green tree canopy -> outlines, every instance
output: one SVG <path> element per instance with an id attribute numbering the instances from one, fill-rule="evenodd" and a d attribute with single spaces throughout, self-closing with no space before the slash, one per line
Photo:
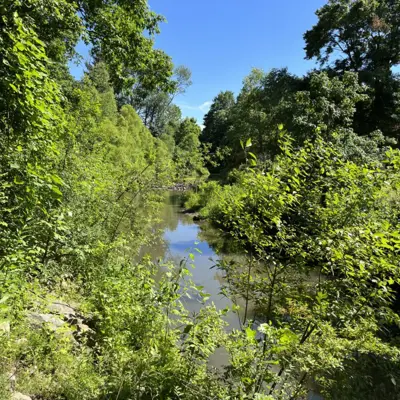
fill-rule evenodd
<path id="1" fill-rule="evenodd" d="M 305 43 L 306 59 L 316 58 L 322 66 L 328 67 L 337 73 L 342 74 L 346 71 L 358 72 L 360 81 L 371 88 L 369 104 L 359 105 L 354 127 L 361 134 L 369 133 L 379 128 L 386 134 L 395 137 L 399 137 L 398 100 L 400 89 L 400 84 L 397 76 L 393 74 L 392 68 L 400 64 L 400 32 L 398 28 L 400 23 L 400 2 L 392 0 L 329 0 L 329 2 L 317 11 L 318 23 L 304 34 Z"/>
<path id="2" fill-rule="evenodd" d="M 15 12 L 22 20 L 25 27 L 34 28 L 38 36 L 46 45 L 46 53 L 48 57 L 55 61 L 63 63 L 75 55 L 75 47 L 80 39 L 91 45 L 91 52 L 95 59 L 104 61 L 107 66 L 111 81 L 117 90 L 134 82 L 140 82 L 144 86 L 153 88 L 161 85 L 168 88 L 172 86 L 169 79 L 172 74 L 172 63 L 169 57 L 163 52 L 153 48 L 155 34 L 159 33 L 159 23 L 164 19 L 150 10 L 146 1 L 141 0 L 133 2 L 122 0 L 112 1 L 82 0 L 77 2 L 70 0 L 32 0 L 24 1 L 4 0 L 0 6 L 0 15 L 9 20 Z"/>
<path id="3" fill-rule="evenodd" d="M 209 111 L 204 115 L 204 128 L 201 135 L 202 142 L 211 143 L 213 149 L 227 144 L 227 136 L 230 124 L 230 119 L 232 108 L 235 104 L 235 97 L 233 91 L 225 91 L 219 93 L 213 100 Z"/>
<path id="4" fill-rule="evenodd" d="M 176 125 L 178 114 L 180 120 L 180 112 L 177 111 L 177 107 L 173 102 L 176 96 L 184 93 L 191 84 L 191 70 L 184 66 L 179 66 L 174 69 L 174 74 L 171 80 L 171 89 L 169 92 L 162 89 L 150 89 L 144 85 L 138 84 L 126 89 L 119 96 L 119 104 L 131 104 L 142 118 L 143 122 L 156 137 L 160 137 L 167 130 L 167 126 Z"/>
<path id="5" fill-rule="evenodd" d="M 332 60 L 336 69 L 342 71 L 351 70 L 356 72 L 381 70 L 387 72 L 392 67 L 400 63 L 400 32 L 398 28 L 400 17 L 400 2 L 392 0 L 329 0 L 327 4 L 317 11 L 318 22 L 312 29 L 306 32 L 304 36 L 306 43 L 306 55 L 308 59 L 317 58 L 323 66 Z"/>

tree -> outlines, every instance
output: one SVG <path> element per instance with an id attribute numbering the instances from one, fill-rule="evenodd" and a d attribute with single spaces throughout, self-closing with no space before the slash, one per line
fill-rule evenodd
<path id="1" fill-rule="evenodd" d="M 316 58 L 323 66 L 328 66 L 337 73 L 342 74 L 346 71 L 353 71 L 358 73 L 361 82 L 371 87 L 371 102 L 369 106 L 364 106 L 359 109 L 355 126 L 359 133 L 364 134 L 380 128 L 387 134 L 395 137 L 399 135 L 398 120 L 397 116 L 399 85 L 397 76 L 393 74 L 392 68 L 400 63 L 400 31 L 398 27 L 400 23 L 400 2 L 391 0 L 374 1 L 358 0 L 330 0 L 327 4 L 317 11 L 318 21 L 314 27 L 305 33 L 304 38 L 306 42 L 306 59 Z"/>
<path id="2" fill-rule="evenodd" d="M 107 66 L 111 81 L 115 89 L 119 91 L 125 86 L 138 82 L 148 88 L 154 88 L 160 85 L 169 90 L 172 85 L 169 78 L 172 74 L 172 63 L 169 57 L 163 52 L 153 48 L 155 34 L 159 33 L 159 24 L 164 18 L 149 10 L 147 1 L 139 1 L 131 2 L 123 0 L 112 1 L 82 0 L 77 2 L 70 0 L 38 0 L 20 1 L 4 0 L 0 6 L 0 15 L 8 19 L 15 12 L 22 19 L 25 27 L 34 28 L 38 38 L 46 44 L 46 55 L 55 62 L 64 65 L 67 60 L 73 58 L 75 54 L 75 47 L 81 37 L 91 47 L 91 52 L 96 61 L 102 60 Z"/>
<path id="3" fill-rule="evenodd" d="M 400 357 L 398 342 L 388 335 L 388 326 L 399 323 L 399 316 L 392 307 L 399 281 L 398 253 L 400 248 L 398 219 L 400 203 L 391 199 L 398 197 L 400 152 L 392 150 L 387 152 L 385 163 L 355 163 L 345 159 L 336 145 L 318 135 L 297 148 L 293 148 L 293 140 L 281 129 L 278 141 L 281 149 L 268 170 L 259 165 L 239 171 L 235 184 L 219 188 L 206 183 L 195 195 L 201 199 L 206 198 L 209 219 L 226 231 L 248 256 L 248 268 L 244 268 L 243 258 L 238 262 L 220 262 L 226 276 L 226 293 L 233 298 L 251 299 L 256 315 L 253 320 L 266 320 L 264 336 L 271 339 L 271 331 L 281 327 L 286 329 L 285 339 L 273 342 L 288 346 L 283 349 L 278 345 L 269 357 L 281 366 L 279 372 L 270 378 L 265 371 L 262 378 L 257 378 L 257 368 L 250 371 L 246 394 L 261 386 L 258 379 L 267 379 L 270 398 L 298 399 L 304 396 L 297 395 L 310 376 L 319 383 L 327 400 L 343 398 L 343 386 L 349 389 L 351 399 L 375 399 L 380 392 L 388 393 L 388 398 L 397 398 L 399 390 L 394 383 L 399 379 L 398 368 Z M 278 395 L 280 386 L 295 381 L 299 387 L 286 397 Z M 239 369 L 244 364 L 250 369 L 253 356 L 248 363 L 235 363 Z M 375 388 L 375 374 L 379 375 L 381 384 Z M 262 353 L 271 348 L 264 344 Z"/>
<path id="4" fill-rule="evenodd" d="M 87 64 L 87 71 L 86 75 L 99 94 L 100 98 L 101 98 L 100 102 L 103 116 L 108 118 L 112 120 L 115 120 L 117 113 L 117 107 L 115 99 L 115 95 L 110 81 L 110 77 L 106 66 L 104 62 L 100 62 L 93 64 Z"/>
<path id="5" fill-rule="evenodd" d="M 312 29 L 306 32 L 304 36 L 306 43 L 306 59 L 316 58 L 323 65 L 327 64 L 333 56 L 337 58 L 333 60 L 334 69 L 342 72 L 350 70 L 355 72 L 368 71 L 374 72 L 378 71 L 389 72 L 392 67 L 400 64 L 400 32 L 398 28 L 400 17 L 400 5 L 398 1 L 388 0 L 375 1 L 357 0 L 330 0 L 327 4 L 317 11 L 318 22 Z"/>
<path id="6" fill-rule="evenodd" d="M 207 175 L 203 165 L 203 158 L 200 147 L 200 141 L 199 137 L 201 132 L 201 129 L 194 118 L 185 118 L 180 124 L 175 134 L 175 144 L 176 142 L 174 157 L 177 169 L 178 177 L 193 176 L 197 177 L 203 175 Z"/>
<path id="7" fill-rule="evenodd" d="M 228 140 L 228 132 L 230 125 L 230 119 L 232 108 L 235 104 L 235 97 L 233 91 L 224 91 L 226 92 L 221 92 L 214 98 L 209 111 L 204 115 L 204 128 L 201 135 L 201 141 L 205 143 L 212 143 L 212 151 L 219 147 L 227 144 Z"/>
<path id="8" fill-rule="evenodd" d="M 245 141 L 251 138 L 252 146 L 251 151 L 258 156 L 259 161 L 267 161 L 272 159 L 280 152 L 279 145 L 278 126 L 282 125 L 292 132 L 295 146 L 301 146 L 306 140 L 315 137 L 317 128 L 327 140 L 335 140 L 347 159 L 383 158 L 386 141 L 381 132 L 375 130 L 361 137 L 354 131 L 354 117 L 358 109 L 369 100 L 366 87 L 359 82 L 357 73 L 347 71 L 341 75 L 332 75 L 327 72 L 314 71 L 303 77 L 298 77 L 291 74 L 285 69 L 274 69 L 267 73 L 260 70 L 253 70 L 249 76 L 245 78 L 243 87 L 234 106 L 230 108 L 226 120 L 230 122 L 225 131 L 225 141 L 233 151 L 229 165 L 236 166 L 244 161 L 243 154 L 240 147 L 240 140 Z"/>
<path id="9" fill-rule="evenodd" d="M 45 44 L 39 39 L 32 23 L 27 26 L 17 12 L 12 13 L 4 10 L 0 27 L 0 45 L 2 49 L 0 68 L 0 181 L 0 257 L 2 261 L 2 272 L 7 272 L 9 268 L 29 269 L 32 274 L 44 255 L 46 236 L 54 234 L 57 228 L 57 211 L 62 194 L 60 189 L 63 183 L 55 170 L 57 155 L 56 141 L 62 138 L 66 131 L 66 120 L 64 111 L 61 107 L 61 94 L 58 86 L 50 75 L 48 67 L 51 63 L 46 54 Z"/>
<path id="10" fill-rule="evenodd" d="M 184 150 L 189 152 L 194 151 L 199 147 L 200 143 L 199 138 L 201 131 L 201 129 L 194 118 L 185 118 L 181 123 L 175 134 L 175 141 L 177 146 Z"/>
<path id="11" fill-rule="evenodd" d="M 165 116 L 166 123 L 163 127 L 160 137 L 161 140 L 166 143 L 171 155 L 174 154 L 175 142 L 175 134 L 180 125 L 182 118 L 182 113 L 180 107 L 172 103 L 168 108 L 166 112 L 166 118 Z"/>
<path id="12" fill-rule="evenodd" d="M 183 94 L 186 92 L 187 88 L 191 86 L 192 85 L 191 76 L 192 75 L 191 70 L 187 67 L 183 65 L 176 67 L 174 71 L 173 82 L 172 101 L 178 95 Z"/>
<path id="13" fill-rule="evenodd" d="M 314 130 L 318 127 L 328 134 L 343 129 L 351 129 L 355 112 L 357 103 L 367 99 L 363 88 L 358 82 L 357 74 L 353 73 L 347 72 L 341 77 L 337 77 L 329 78 L 328 74 L 324 72 L 310 74 L 309 79 L 309 85 L 308 89 L 295 93 L 294 97 L 295 103 L 288 104 L 293 115 L 291 123 L 297 143 L 301 143 L 305 141 Z M 285 111 L 289 112 L 288 107 Z"/>
<path id="14" fill-rule="evenodd" d="M 177 106 L 172 103 L 176 96 L 184 93 L 191 84 L 191 72 L 186 66 L 177 66 L 174 71 L 174 75 L 171 82 L 172 87 L 170 92 L 163 90 L 149 90 L 146 86 L 140 85 L 135 85 L 120 94 L 119 99 L 119 104 L 129 104 L 134 107 L 142 119 L 144 124 L 148 127 L 155 137 L 160 137 L 164 132 L 166 128 L 170 123 L 174 124 L 176 122 L 177 110 Z"/>
<path id="15" fill-rule="evenodd" d="M 255 69 L 243 80 L 243 87 L 238 97 L 236 107 L 234 108 L 233 125 L 230 136 L 230 141 L 236 154 L 240 154 L 239 144 L 240 140 L 246 141 L 250 137 L 252 141 L 252 150 L 258 154 L 261 160 L 269 159 L 275 155 L 278 150 L 277 143 L 276 129 L 277 125 L 282 123 L 286 125 L 291 118 L 291 114 L 282 110 L 290 104 L 294 103 L 294 93 L 303 88 L 303 80 L 289 73 L 286 67 L 281 69 L 273 69 L 267 73 L 259 69 Z"/>

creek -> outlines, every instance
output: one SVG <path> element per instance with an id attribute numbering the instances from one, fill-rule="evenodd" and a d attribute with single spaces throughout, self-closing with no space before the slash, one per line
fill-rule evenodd
<path id="1" fill-rule="evenodd" d="M 173 262 L 178 266 L 182 259 L 187 259 L 191 252 L 194 256 L 193 263 L 195 267 L 190 269 L 192 275 L 191 279 L 195 285 L 203 287 L 203 291 L 210 295 L 208 302 L 213 302 L 218 309 L 231 308 L 233 302 L 221 293 L 221 288 L 224 283 L 224 272 L 215 267 L 223 257 L 241 257 L 236 254 L 226 252 L 227 245 L 222 237 L 221 233 L 204 222 L 194 222 L 193 215 L 183 214 L 181 206 L 182 193 L 171 191 L 165 194 L 165 201 L 160 216 L 160 221 L 153 227 L 154 231 L 160 231 L 161 236 L 150 245 L 141 248 L 140 257 L 147 255 L 154 261 L 159 260 L 166 262 Z M 230 329 L 240 329 L 240 319 L 243 320 L 243 311 L 239 311 L 239 315 L 231 311 L 224 317 Z M 196 296 L 184 299 L 186 308 L 192 312 L 198 312 L 202 305 L 200 299 Z"/>
<path id="2" fill-rule="evenodd" d="M 191 253 L 195 256 L 194 262 L 195 268 L 191 269 L 192 279 L 196 286 L 202 286 L 204 292 L 210 295 L 208 302 L 213 302 L 218 309 L 231 308 L 233 302 L 221 293 L 221 289 L 225 282 L 223 271 L 219 270 L 216 266 L 220 260 L 226 260 L 245 261 L 243 256 L 232 248 L 232 241 L 227 240 L 222 233 L 205 222 L 197 222 L 193 220 L 193 215 L 189 215 L 182 212 L 181 203 L 183 193 L 174 191 L 165 193 L 165 201 L 160 216 L 159 222 L 152 229 L 161 233 L 156 241 L 150 245 L 142 247 L 140 257 L 148 255 L 154 260 L 170 261 L 177 265 Z M 240 306 L 239 312 L 228 312 L 224 318 L 228 325 L 227 330 L 239 329 L 244 318 L 245 302 L 241 299 L 235 299 L 236 304 Z M 211 356 L 210 365 L 219 368 L 228 363 L 227 354 L 220 348 Z M 200 299 L 194 296 L 184 299 L 185 307 L 192 312 L 198 312 L 202 305 Z M 322 400 L 322 398 L 311 391 L 307 400 Z M 251 307 L 248 318 L 253 318 Z"/>

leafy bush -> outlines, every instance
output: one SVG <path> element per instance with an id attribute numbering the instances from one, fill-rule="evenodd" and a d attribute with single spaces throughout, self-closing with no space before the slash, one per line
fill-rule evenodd
<path id="1" fill-rule="evenodd" d="M 184 206 L 186 210 L 192 212 L 196 212 L 200 211 L 200 215 L 203 217 L 207 217 L 210 211 L 213 207 L 214 203 L 217 199 L 219 193 L 222 189 L 219 183 L 214 181 L 210 181 L 200 185 L 195 191 L 190 191 L 186 196 L 184 202 Z"/>
<path id="2" fill-rule="evenodd" d="M 286 359 L 279 362 L 281 369 L 294 378 L 299 370 L 304 371 L 303 383 L 310 375 L 324 386 L 335 376 L 345 380 L 346 376 L 341 374 L 342 368 L 350 368 L 353 374 L 363 373 L 347 360 L 357 353 L 374 354 L 375 368 L 385 375 L 386 357 L 393 356 L 391 363 L 397 365 L 399 358 L 396 342 L 391 343 L 392 336 L 378 332 L 377 326 L 384 323 L 387 329 L 400 322 L 393 302 L 399 285 L 398 254 L 400 248 L 398 219 L 400 203 L 394 200 L 392 191 L 397 194 L 400 188 L 399 151 L 388 150 L 385 162 L 356 163 L 346 160 L 334 144 L 325 141 L 318 137 L 295 151 L 287 134 L 281 130 L 281 154 L 276 157 L 270 169 L 248 168 L 236 174 L 236 182 L 221 189 L 206 210 L 206 215 L 227 232 L 249 255 L 248 266 L 220 263 L 227 275 L 226 291 L 234 298 L 241 297 L 254 305 L 259 318 L 289 327 L 298 337 L 302 346 Z M 327 359 L 320 363 L 327 368 L 317 368 L 317 354 L 311 366 L 302 364 L 311 352 L 314 341 L 318 343 L 318 352 L 323 351 Z M 354 331 L 363 331 L 365 342 L 353 342 L 356 338 Z M 351 382 L 342 382 L 343 386 L 360 385 L 361 375 Z M 397 389 L 385 387 L 394 395 Z M 336 354 L 336 346 L 344 347 Z M 301 363 L 292 371 L 293 363 Z M 303 345 L 307 350 L 301 356 Z M 336 395 L 332 391 L 327 398 Z"/>

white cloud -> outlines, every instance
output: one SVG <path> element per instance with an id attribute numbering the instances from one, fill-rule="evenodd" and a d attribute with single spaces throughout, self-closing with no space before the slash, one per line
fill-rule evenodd
<path id="1" fill-rule="evenodd" d="M 177 104 L 180 108 L 184 109 L 193 110 L 199 110 L 199 107 L 197 106 L 193 106 L 182 104 Z"/>
<path id="2" fill-rule="evenodd" d="M 203 129 L 204 131 L 205 125 L 201 124 L 200 124 L 199 125 L 202 131 Z"/>
<path id="3" fill-rule="evenodd" d="M 212 101 L 207 101 L 205 102 L 201 105 L 199 107 L 200 110 L 204 112 L 208 111 L 209 110 L 211 105 L 212 105 Z"/>
<path id="4" fill-rule="evenodd" d="M 180 108 L 189 110 L 193 110 L 200 111 L 204 113 L 208 111 L 212 103 L 212 101 L 207 101 L 201 104 L 202 105 L 195 106 L 184 104 L 177 104 Z"/>

